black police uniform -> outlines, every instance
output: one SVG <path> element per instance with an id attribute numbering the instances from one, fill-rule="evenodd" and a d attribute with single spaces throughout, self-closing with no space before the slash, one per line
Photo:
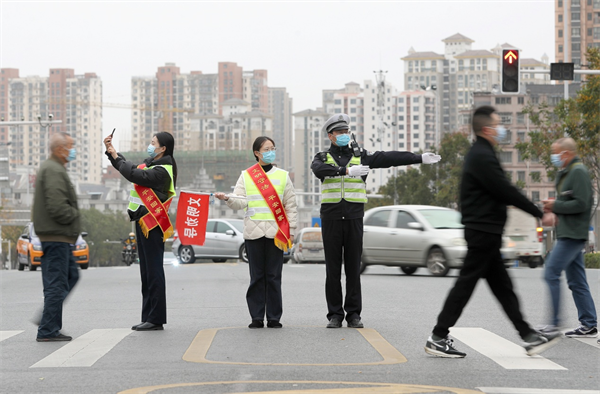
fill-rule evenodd
<path id="1" fill-rule="evenodd" d="M 349 202 L 343 199 L 337 203 L 322 203 L 321 208 L 322 233 L 326 263 L 326 296 L 328 308 L 327 317 L 330 321 L 334 318 L 344 321 L 344 311 L 348 322 L 360 318 L 362 307 L 360 276 L 360 265 L 362 253 L 364 203 Z M 353 150 L 347 146 L 342 147 L 332 144 L 328 151 L 338 166 L 325 164 L 327 152 L 320 152 L 314 157 L 311 167 L 314 174 L 323 182 L 325 177 L 338 176 L 346 176 L 346 167 L 353 156 Z M 422 163 L 421 155 L 414 154 L 410 152 L 382 151 L 370 152 L 360 149 L 361 164 L 374 168 L 381 168 Z M 341 272 L 343 261 L 346 277 L 346 296 L 343 306 L 342 301 Z M 367 176 L 361 177 L 366 184 Z"/>

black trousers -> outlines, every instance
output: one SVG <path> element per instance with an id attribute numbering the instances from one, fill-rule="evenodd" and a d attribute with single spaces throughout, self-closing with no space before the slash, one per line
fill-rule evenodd
<path id="1" fill-rule="evenodd" d="M 256 320 L 263 321 L 265 317 L 265 310 L 267 321 L 279 321 L 282 315 L 282 294 L 281 285 L 283 261 L 283 251 L 276 247 L 272 238 L 263 237 L 255 240 L 246 240 L 245 244 L 248 257 L 250 276 L 250 282 L 246 296 L 249 311 L 252 320 Z"/>
<path id="2" fill-rule="evenodd" d="M 141 285 L 143 299 L 142 308 L 141 321 L 156 324 L 166 324 L 166 284 L 163 265 L 164 252 L 165 246 L 164 246 L 162 230 L 157 226 L 149 232 L 148 238 L 145 237 L 138 222 L 136 222 L 136 232 L 140 265 Z"/>
<path id="3" fill-rule="evenodd" d="M 518 299 L 513 289 L 512 282 L 502 260 L 500 250 L 502 242 L 502 235 L 489 233 L 466 228 L 465 233 L 468 249 L 463 268 L 461 269 L 459 277 L 448 295 L 433 332 L 437 336 L 444 337 L 448 335 L 450 327 L 454 326 L 471 296 L 479 279 L 485 277 L 493 294 L 498 300 L 519 334 L 523 338 L 533 331 L 529 325 L 524 319 L 521 313 Z"/>
<path id="4" fill-rule="evenodd" d="M 360 266 L 362 253 L 363 235 L 363 218 L 347 220 L 322 220 L 322 234 L 326 264 L 326 279 L 325 288 L 328 311 L 327 317 L 330 321 L 333 318 L 344 319 L 344 310 L 346 320 L 351 321 L 360 317 L 362 309 L 362 303 L 360 273 Z M 342 304 L 341 270 L 343 264 L 346 277 L 346 294 L 344 304 Z"/>

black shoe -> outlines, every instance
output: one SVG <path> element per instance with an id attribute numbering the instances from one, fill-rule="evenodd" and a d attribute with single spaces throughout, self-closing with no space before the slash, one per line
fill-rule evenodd
<path id="1" fill-rule="evenodd" d="M 67 336 L 59 333 L 57 336 L 53 337 L 46 338 L 44 337 L 37 337 L 36 340 L 38 342 L 50 342 L 67 341 L 71 341 L 72 337 L 71 336 Z"/>
<path id="2" fill-rule="evenodd" d="M 267 322 L 267 327 L 272 328 L 281 328 L 283 327 L 281 323 L 279 321 L 273 320 L 271 320 Z"/>
<path id="3" fill-rule="evenodd" d="M 360 318 L 357 318 L 347 322 L 347 327 L 352 328 L 364 328 L 364 326 Z"/>
<path id="4" fill-rule="evenodd" d="M 132 330 L 136 330 L 137 328 L 138 327 L 142 325 L 143 324 L 145 323 L 143 322 L 140 323 L 131 327 Z"/>
<path id="5" fill-rule="evenodd" d="M 524 347 L 527 353 L 527 355 L 531 356 L 539 354 L 544 351 L 552 347 L 558 343 L 562 336 L 561 332 L 556 332 L 554 333 L 536 333 L 524 340 Z"/>
<path id="6" fill-rule="evenodd" d="M 438 357 L 451 358 L 464 358 L 467 354 L 457 350 L 453 345 L 453 340 L 447 337 L 440 340 L 435 340 L 430 336 L 426 342 L 425 351 L 427 353 Z"/>
<path id="7" fill-rule="evenodd" d="M 327 325 L 327 328 L 341 328 L 342 326 L 342 320 L 341 320 L 337 318 L 332 318 Z"/>
<path id="8" fill-rule="evenodd" d="M 155 324 L 148 322 L 146 322 L 139 325 L 134 329 L 137 331 L 148 331 L 159 330 L 163 330 L 164 328 L 162 324 Z"/>
<path id="9" fill-rule="evenodd" d="M 264 322 L 262 321 L 256 320 L 252 320 L 251 324 L 249 324 L 248 328 L 253 329 L 259 328 L 263 328 L 264 326 Z"/>

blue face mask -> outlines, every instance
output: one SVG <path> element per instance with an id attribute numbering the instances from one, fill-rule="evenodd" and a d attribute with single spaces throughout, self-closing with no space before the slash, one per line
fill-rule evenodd
<path id="1" fill-rule="evenodd" d="M 67 158 L 67 161 L 70 162 L 74 160 L 75 160 L 76 156 L 76 150 L 75 148 L 71 148 L 70 150 L 69 148 L 69 154 Z"/>
<path id="2" fill-rule="evenodd" d="M 553 165 L 559 168 L 562 168 L 564 164 L 564 160 L 561 159 L 561 156 L 563 152 L 556 154 L 551 154 L 550 158 Z"/>
<path id="3" fill-rule="evenodd" d="M 502 126 L 500 125 L 496 127 L 497 134 L 494 136 L 495 140 L 499 143 L 504 141 L 506 137 L 507 133 L 507 130 Z"/>
<path id="4" fill-rule="evenodd" d="M 350 141 L 350 137 L 349 134 L 343 134 L 341 135 L 337 135 L 336 138 L 336 144 L 341 147 L 346 146 L 348 145 Z"/>
<path id="5" fill-rule="evenodd" d="M 275 160 L 276 156 L 276 152 L 272 150 L 267 152 L 262 153 L 262 159 L 266 164 L 270 164 Z"/>
<path id="6" fill-rule="evenodd" d="M 155 148 L 151 143 L 147 148 L 147 152 L 150 157 L 153 158 L 158 154 L 155 152 Z"/>

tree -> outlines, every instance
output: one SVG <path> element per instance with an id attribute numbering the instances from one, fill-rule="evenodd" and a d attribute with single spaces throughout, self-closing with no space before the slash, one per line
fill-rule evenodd
<path id="1" fill-rule="evenodd" d="M 554 180 L 557 170 L 551 163 L 550 158 L 552 143 L 565 135 L 574 139 L 577 144 L 579 156 L 589 170 L 594 191 L 600 194 L 600 76 L 588 76 L 583 86 L 574 98 L 561 101 L 554 109 L 544 102 L 537 106 L 528 103 L 523 112 L 529 114 L 530 121 L 534 124 L 536 130 L 529 133 L 530 140 L 526 142 L 521 142 L 515 145 L 525 160 L 537 156 L 547 169 L 549 178 Z M 586 53 L 588 68 L 596 70 L 600 69 L 600 50 L 596 48 L 588 48 Z"/>
<path id="2" fill-rule="evenodd" d="M 450 133 L 443 136 L 439 153 L 442 157 L 441 162 L 431 165 L 420 165 L 416 167 L 411 166 L 405 171 L 390 179 L 387 184 L 380 187 L 379 194 L 386 196 L 382 199 L 370 199 L 365 208 L 369 209 L 378 206 L 394 204 L 416 204 L 431 205 L 458 208 L 459 188 L 464 157 L 471 145 L 468 134 L 464 133 Z M 437 153 L 436 149 L 432 149 L 432 153 Z"/>
<path id="3" fill-rule="evenodd" d="M 81 210 L 81 229 L 89 234 L 86 238 L 90 251 L 90 265 L 104 266 L 121 265 L 121 257 L 122 245 L 119 241 L 126 238 L 131 231 L 131 223 L 126 214 L 119 212 L 110 212 L 103 213 L 93 208 L 88 210 Z"/>

